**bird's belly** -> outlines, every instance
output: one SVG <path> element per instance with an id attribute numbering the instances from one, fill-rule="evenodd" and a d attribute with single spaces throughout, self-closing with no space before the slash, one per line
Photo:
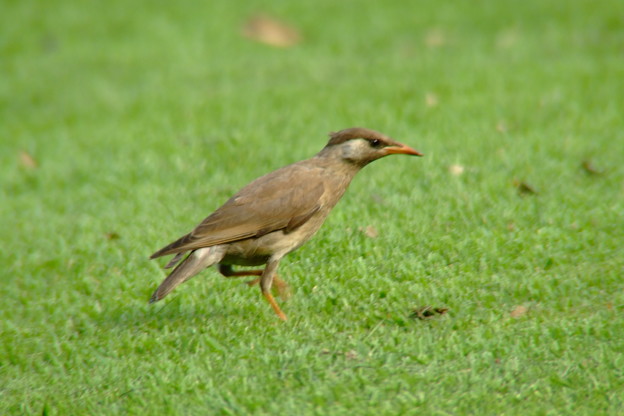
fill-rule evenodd
<path id="1" fill-rule="evenodd" d="M 273 256 L 281 258 L 288 253 L 295 250 L 308 240 L 318 229 L 320 225 L 310 227 L 314 224 L 304 224 L 303 226 L 287 234 L 281 230 L 270 233 L 258 238 L 255 237 L 228 244 L 227 252 L 221 263 L 226 264 L 249 266 L 254 266 L 264 264 Z"/>

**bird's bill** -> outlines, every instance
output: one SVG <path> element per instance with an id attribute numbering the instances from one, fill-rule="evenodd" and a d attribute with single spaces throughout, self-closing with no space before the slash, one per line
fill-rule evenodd
<path id="1" fill-rule="evenodd" d="M 396 145 L 390 146 L 389 146 L 385 148 L 386 154 L 402 154 L 418 156 L 422 156 L 424 155 L 420 152 L 406 145 L 401 143 L 397 143 Z"/>

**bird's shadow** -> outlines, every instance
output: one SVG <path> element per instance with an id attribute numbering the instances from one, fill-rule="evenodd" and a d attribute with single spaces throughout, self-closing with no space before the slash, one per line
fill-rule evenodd
<path id="1" fill-rule="evenodd" d="M 102 311 L 98 324 L 102 329 L 150 332 L 171 328 L 200 327 L 207 326 L 223 328 L 224 332 L 234 322 L 240 322 L 245 319 L 250 319 L 249 313 L 245 313 L 244 309 L 238 309 L 233 306 L 223 309 L 215 305 L 203 305 L 185 303 L 177 297 L 167 302 L 154 304 L 134 302 L 129 305 L 118 304 L 107 310 Z"/>

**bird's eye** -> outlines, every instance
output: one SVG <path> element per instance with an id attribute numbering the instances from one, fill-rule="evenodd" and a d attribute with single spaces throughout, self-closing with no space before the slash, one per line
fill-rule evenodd
<path id="1" fill-rule="evenodd" d="M 378 139 L 374 139 L 370 140 L 370 145 L 375 148 L 378 148 L 382 146 L 382 141 Z"/>

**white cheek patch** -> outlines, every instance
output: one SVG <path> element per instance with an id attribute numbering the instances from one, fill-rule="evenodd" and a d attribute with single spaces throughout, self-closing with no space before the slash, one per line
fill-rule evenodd
<path id="1" fill-rule="evenodd" d="M 358 155 L 362 155 L 365 152 L 370 150 L 370 146 L 368 141 L 364 139 L 356 139 L 354 140 L 350 140 L 342 145 L 342 157 L 345 159 L 355 159 Z"/>

